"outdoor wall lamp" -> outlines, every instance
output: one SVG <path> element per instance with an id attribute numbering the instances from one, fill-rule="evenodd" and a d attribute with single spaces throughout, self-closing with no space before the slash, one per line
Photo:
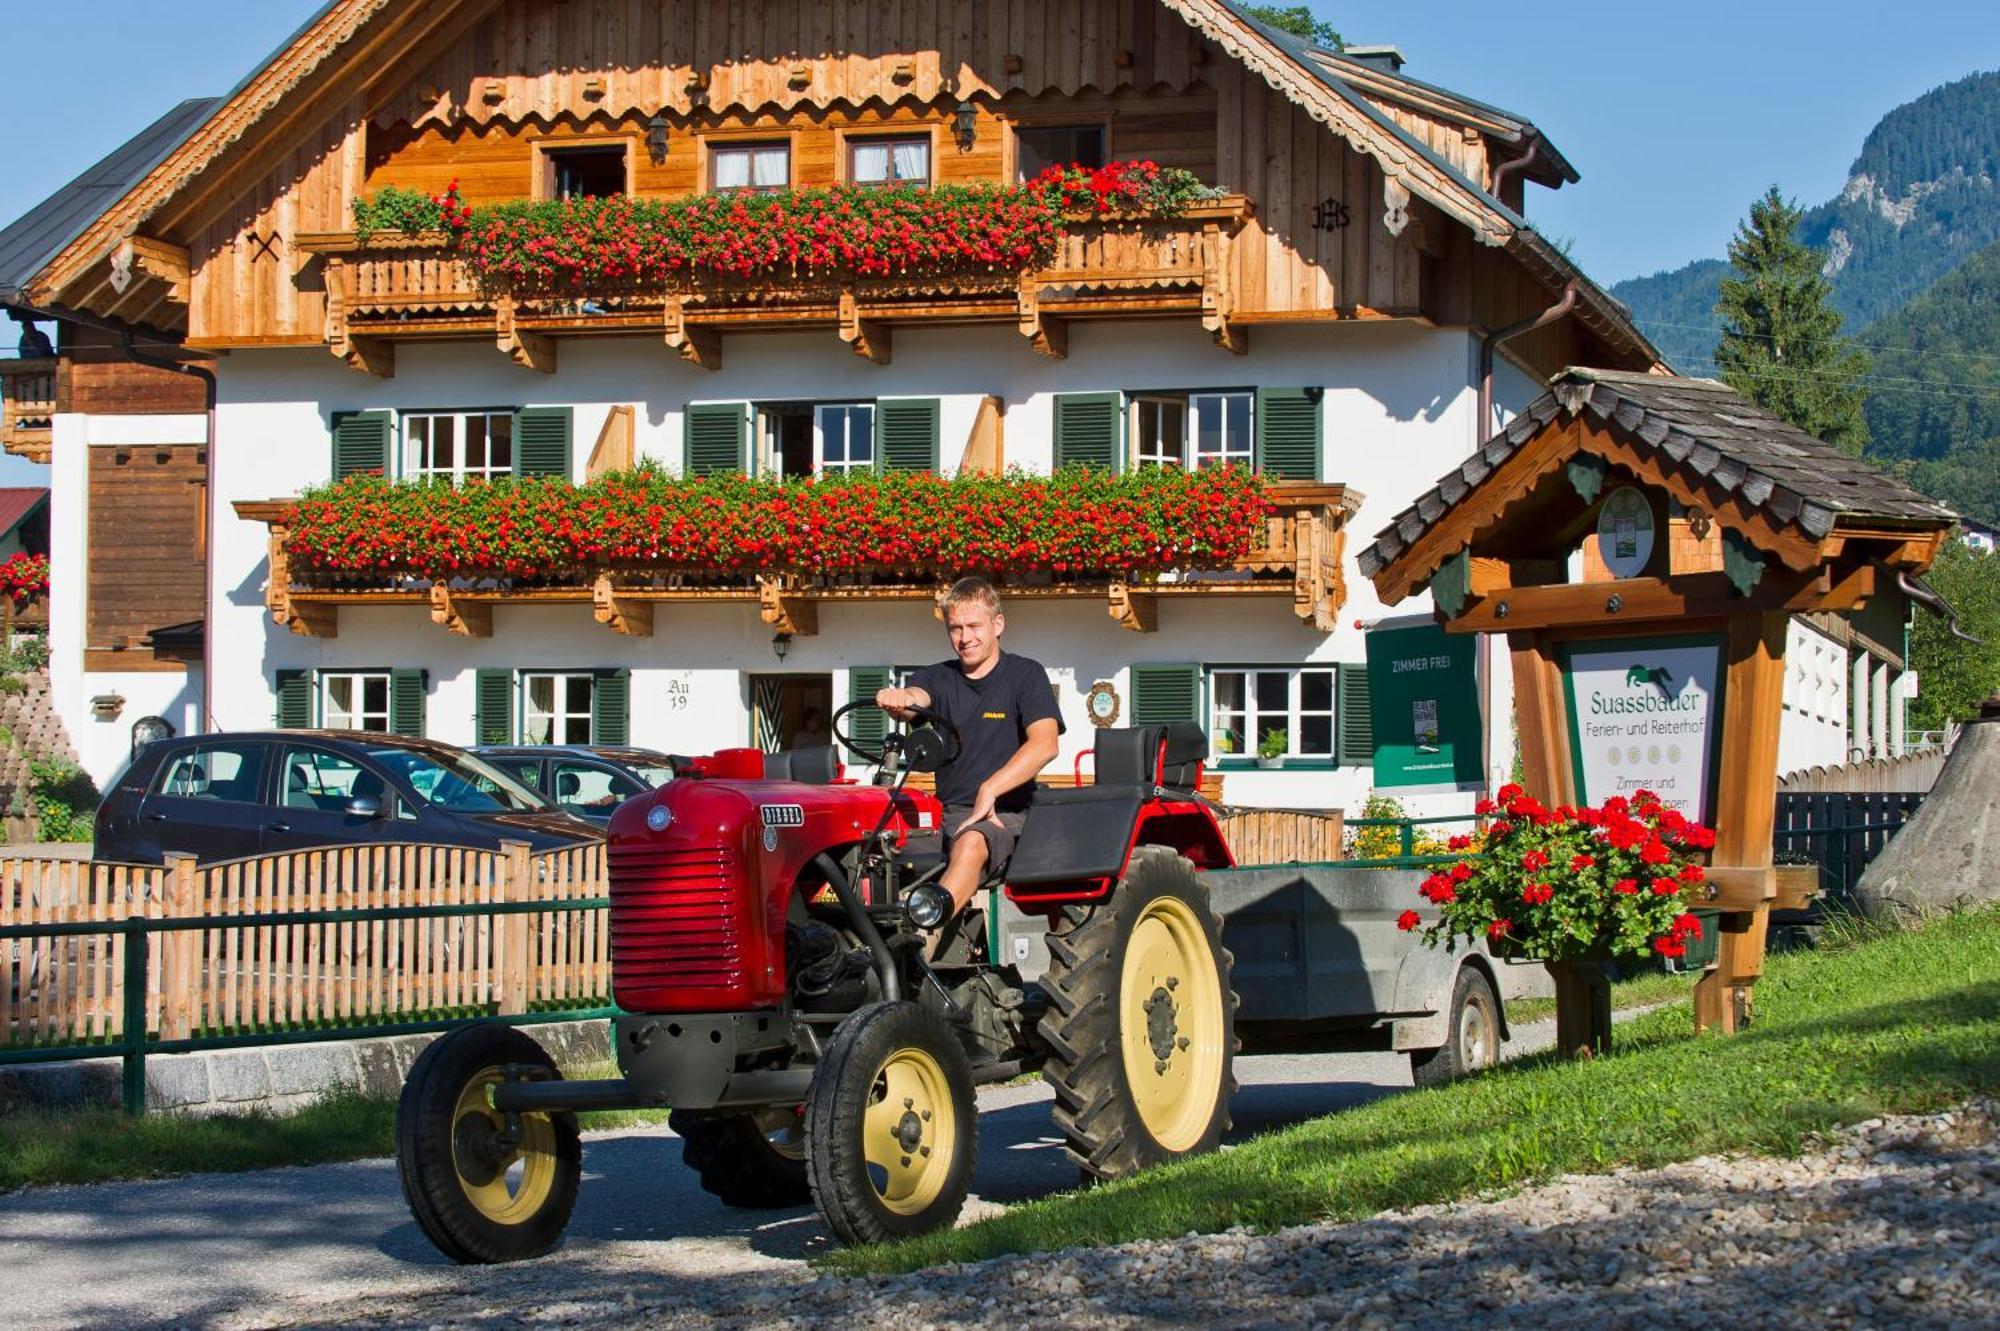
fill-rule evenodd
<path id="1" fill-rule="evenodd" d="M 969 152 L 976 142 L 977 120 L 977 109 L 969 99 L 960 101 L 956 108 L 953 123 L 954 140 L 960 152 Z"/>
<path id="2" fill-rule="evenodd" d="M 792 639 L 792 634 L 784 632 L 775 633 L 771 643 L 772 649 L 777 660 L 782 663 L 788 655 Z"/>
<path id="3" fill-rule="evenodd" d="M 646 145 L 651 162 L 657 166 L 663 164 L 668 155 L 669 147 L 669 123 L 663 113 L 656 113 L 647 123 Z"/>

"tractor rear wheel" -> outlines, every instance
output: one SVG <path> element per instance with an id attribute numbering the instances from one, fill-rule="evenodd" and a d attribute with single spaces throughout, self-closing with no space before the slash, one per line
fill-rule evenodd
<path id="1" fill-rule="evenodd" d="M 806 1105 L 806 1155 L 812 1196 L 823 1221 L 845 1243 L 878 1242 L 948 1227 L 955 1221 L 968 1194 L 976 1151 L 977 1123 L 973 1076 L 959 1040 L 943 1019 L 911 1002 L 877 1003 L 850 1015 L 836 1030 L 813 1076 Z"/>
<path id="2" fill-rule="evenodd" d="M 697 1172 L 702 1188 L 729 1206 L 750 1209 L 788 1208 L 807 1204 L 811 1200 L 805 1162 L 803 1108 L 779 1107 L 747 1113 L 708 1116 L 678 1110 L 669 1116 L 669 1128 L 683 1139 L 683 1163 Z"/>
<path id="3" fill-rule="evenodd" d="M 524 1260 L 547 1253 L 559 1243 L 576 1198 L 581 1169 L 580 1139 L 574 1115 L 567 1113 L 523 1113 L 510 1120 L 492 1107 L 492 1091 L 504 1082 L 509 1065 L 539 1069 L 549 1079 L 561 1078 L 552 1058 L 535 1040 L 513 1027 L 490 1022 L 453 1031 L 433 1042 L 413 1064 L 399 1100 L 396 1121 L 396 1157 L 404 1197 L 421 1229 L 445 1255 L 463 1264 Z"/>
<path id="4" fill-rule="evenodd" d="M 1231 955 L 1222 947 L 1220 925 L 1191 863 L 1168 846 L 1141 846 L 1133 851 L 1126 876 L 1105 901 L 1065 909 L 1064 928 L 1050 935 L 1051 966 L 1042 983 L 1052 1003 L 1038 1030 L 1051 1051 L 1043 1071 L 1056 1096 L 1054 1119 L 1087 1179 L 1115 1179 L 1160 1162 L 1214 1149 L 1229 1126 L 1228 1101 L 1235 1088 L 1233 1073 L 1235 996 L 1230 987 Z"/>

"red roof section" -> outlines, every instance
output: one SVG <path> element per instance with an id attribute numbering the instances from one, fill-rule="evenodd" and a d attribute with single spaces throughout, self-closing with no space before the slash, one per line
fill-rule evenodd
<path id="1" fill-rule="evenodd" d="M 47 487 L 0 487 L 0 537 L 10 533 L 48 499 L 50 491 Z"/>

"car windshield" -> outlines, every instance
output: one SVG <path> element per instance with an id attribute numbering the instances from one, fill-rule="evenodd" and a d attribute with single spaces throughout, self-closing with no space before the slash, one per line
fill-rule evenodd
<path id="1" fill-rule="evenodd" d="M 547 801 L 487 763 L 467 754 L 448 756 L 417 750 L 398 748 L 382 748 L 369 751 L 369 756 L 408 783 L 422 799 L 437 807 L 457 812 L 472 813 L 534 811 L 550 807 Z"/>

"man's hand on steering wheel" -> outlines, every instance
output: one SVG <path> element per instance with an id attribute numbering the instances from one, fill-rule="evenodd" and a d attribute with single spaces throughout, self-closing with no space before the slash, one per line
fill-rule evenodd
<path id="1" fill-rule="evenodd" d="M 879 690 L 874 703 L 892 718 L 906 724 L 915 719 L 920 709 L 927 708 L 931 700 L 926 692 L 917 689 L 892 687 Z"/>

